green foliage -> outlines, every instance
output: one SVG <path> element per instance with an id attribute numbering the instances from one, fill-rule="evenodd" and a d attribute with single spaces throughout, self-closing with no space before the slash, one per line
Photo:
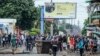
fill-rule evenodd
<path id="1" fill-rule="evenodd" d="M 84 26 L 87 26 L 89 23 L 89 19 L 85 19 L 84 24 Z"/>
<path id="2" fill-rule="evenodd" d="M 30 32 L 30 34 L 31 36 L 36 35 L 38 34 L 35 32 Z"/>
<path id="3" fill-rule="evenodd" d="M 84 26 L 81 33 L 83 33 L 81 34 L 86 36 L 87 31 Z"/>
<path id="4" fill-rule="evenodd" d="M 32 28 L 31 31 L 39 33 L 40 31 L 40 29 Z"/>
<path id="5" fill-rule="evenodd" d="M 71 29 L 72 27 L 72 25 L 67 23 L 64 24 L 66 25 L 62 24 L 60 25 L 59 30 L 61 31 L 65 31 L 64 27 L 64 25 L 66 29 Z"/>
<path id="6" fill-rule="evenodd" d="M 53 27 L 54 29 L 53 30 L 54 34 L 58 34 L 59 31 L 56 23 L 54 23 Z"/>
<path id="7" fill-rule="evenodd" d="M 84 24 L 84 26 L 81 32 L 83 34 L 81 35 L 86 35 L 87 31 L 85 28 L 89 23 L 89 19 L 85 19 Z"/>
<path id="8" fill-rule="evenodd" d="M 34 3 L 33 0 L 0 0 L 0 18 L 12 18 L 17 19 L 17 21 L 16 25 L 18 26 L 23 30 L 27 30 L 32 28 L 34 24 L 33 20 L 34 21 L 35 21 L 39 15 L 36 7 L 34 7 Z"/>
<path id="9" fill-rule="evenodd" d="M 44 26 L 45 33 L 50 33 L 50 29 L 52 22 L 45 21 L 44 23 L 45 27 Z"/>
<path id="10" fill-rule="evenodd" d="M 36 10 L 37 10 L 36 16 L 36 20 L 32 21 L 34 22 L 34 27 L 32 28 L 38 28 L 39 30 L 40 26 L 40 16 L 41 8 L 39 7 L 38 6 Z"/>
<path id="11" fill-rule="evenodd" d="M 32 28 L 30 32 L 31 35 L 36 35 L 40 33 L 40 29 Z"/>
<path id="12" fill-rule="evenodd" d="M 66 25 L 66 29 L 71 29 L 73 25 L 67 23 Z"/>

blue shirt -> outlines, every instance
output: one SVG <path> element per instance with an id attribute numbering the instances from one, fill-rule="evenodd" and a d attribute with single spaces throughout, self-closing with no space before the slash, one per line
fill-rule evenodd
<path id="1" fill-rule="evenodd" d="M 78 48 L 84 48 L 84 41 L 81 39 L 78 43 Z"/>

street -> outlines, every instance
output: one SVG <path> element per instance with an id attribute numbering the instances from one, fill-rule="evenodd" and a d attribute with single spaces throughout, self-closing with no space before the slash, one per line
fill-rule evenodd
<path id="1" fill-rule="evenodd" d="M 25 46 L 18 48 L 18 51 L 17 49 L 16 54 L 12 54 L 11 48 L 9 49 L 1 50 L 0 52 L 0 56 L 54 56 L 51 54 L 52 55 L 48 54 L 37 54 L 37 52 L 36 47 L 34 47 L 32 52 L 30 53 L 26 51 L 25 50 Z M 57 56 L 79 56 L 79 52 L 75 51 L 75 52 L 61 51 L 61 53 L 59 50 L 57 53 Z M 83 53 L 86 55 L 84 56 L 100 56 L 100 52 L 99 54 L 95 54 L 93 55 L 94 54 L 90 55 L 85 54 L 88 52 Z M 23 53 L 23 51 L 24 51 L 24 52 Z"/>
<path id="2" fill-rule="evenodd" d="M 54 55 L 46 54 L 39 54 L 33 53 L 31 54 L 0 54 L 0 56 L 52 56 Z M 58 51 L 57 56 L 79 56 L 79 54 L 75 52 L 76 53 L 68 53 L 64 51 L 60 52 L 59 53 Z M 84 55 L 87 56 L 100 56 L 100 54 L 95 54 L 97 55 L 93 54 L 95 55 Z"/>
<path id="3" fill-rule="evenodd" d="M 0 54 L 0 56 L 51 56 L 47 54 L 42 54 L 44 55 L 40 54 L 14 54 L 16 55 L 8 54 Z"/>
<path id="4" fill-rule="evenodd" d="M 14 54 L 16 55 L 10 54 L 0 54 L 0 56 L 52 56 L 54 55 L 44 54 Z M 73 55 L 64 55 L 67 56 L 78 56 L 80 55 L 76 55 L 72 54 Z M 100 56 L 100 55 L 89 55 L 92 56 Z M 59 54 L 61 55 L 56 55 L 59 56 L 65 56 L 63 55 Z"/>
<path id="5" fill-rule="evenodd" d="M 100 0 L 0 0 L 0 56 L 100 56 Z"/>
<path id="6" fill-rule="evenodd" d="M 0 54 L 0 56 L 52 56 L 54 55 L 44 54 L 13 54 L 15 55 L 11 54 Z M 74 54 L 68 55 L 68 54 L 65 56 L 78 56 L 76 55 L 72 55 Z M 57 56 L 63 56 L 63 54 L 57 54 Z"/>

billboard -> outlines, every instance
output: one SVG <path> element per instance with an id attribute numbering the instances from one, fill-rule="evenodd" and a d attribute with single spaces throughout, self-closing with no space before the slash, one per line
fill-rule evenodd
<path id="1" fill-rule="evenodd" d="M 44 18 L 70 18 L 75 19 L 76 17 L 76 3 L 45 3 L 44 9 L 45 7 L 44 12 Z"/>

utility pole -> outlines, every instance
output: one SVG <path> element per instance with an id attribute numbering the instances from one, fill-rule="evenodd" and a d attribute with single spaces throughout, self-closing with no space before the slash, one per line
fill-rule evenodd
<path id="1" fill-rule="evenodd" d="M 50 31 L 51 29 L 50 33 L 52 37 L 53 35 L 53 22 L 55 21 L 52 21 Z M 52 7 L 53 1 L 52 0 L 51 0 L 50 4 L 51 4 Z"/>
<path id="2" fill-rule="evenodd" d="M 53 1 L 51 0 L 51 4 Z"/>
<path id="3" fill-rule="evenodd" d="M 41 6 L 41 13 L 40 24 L 41 22 L 40 27 L 41 25 L 40 29 L 41 35 L 44 35 L 44 14 L 43 16 L 44 12 L 44 6 Z"/>

